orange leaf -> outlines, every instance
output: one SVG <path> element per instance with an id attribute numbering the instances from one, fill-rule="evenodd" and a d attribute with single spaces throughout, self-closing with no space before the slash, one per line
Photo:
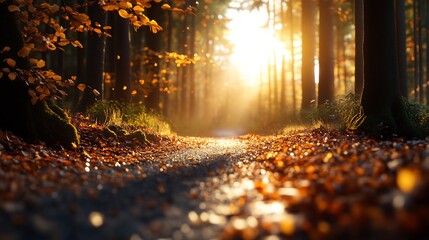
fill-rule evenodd
<path id="1" fill-rule="evenodd" d="M 124 18 L 128 18 L 129 15 L 127 11 L 123 9 L 120 9 L 118 12 L 121 17 Z"/>
<path id="2" fill-rule="evenodd" d="M 31 48 L 27 46 L 25 46 L 17 53 L 19 57 L 23 57 L 24 58 L 28 56 L 31 50 Z"/>
<path id="3" fill-rule="evenodd" d="M 6 61 L 9 66 L 13 68 L 16 66 L 16 61 L 10 58 L 7 58 L 3 61 Z"/>
<path id="4" fill-rule="evenodd" d="M 72 46 L 76 47 L 83 48 L 82 44 L 77 40 L 73 40 L 75 41 L 71 42 Z"/>
<path id="5" fill-rule="evenodd" d="M 13 81 L 14 80 L 17 78 L 17 74 L 15 72 L 11 72 L 8 74 L 8 78 Z"/>
<path id="6" fill-rule="evenodd" d="M 133 7 L 133 9 L 136 13 L 140 13 L 144 11 L 144 8 L 138 5 L 137 5 Z"/>
<path id="7" fill-rule="evenodd" d="M 164 4 L 160 7 L 165 10 L 170 10 L 171 8 L 172 7 L 168 4 Z"/>
<path id="8" fill-rule="evenodd" d="M 84 91 L 86 87 L 86 85 L 84 84 L 80 84 L 76 87 L 81 91 Z"/>
<path id="9" fill-rule="evenodd" d="M 8 8 L 9 12 L 11 12 L 20 11 L 19 7 L 15 5 L 9 5 Z"/>
<path id="10" fill-rule="evenodd" d="M 39 60 L 37 63 L 37 68 L 43 68 L 46 64 L 47 63 L 43 60 Z"/>
<path id="11" fill-rule="evenodd" d="M 30 75 L 27 80 L 29 82 L 27 83 L 33 84 L 36 80 L 36 78 L 35 77 Z"/>
<path id="12" fill-rule="evenodd" d="M 5 46 L 1 52 L 6 52 L 10 51 L 11 48 L 9 46 Z"/>

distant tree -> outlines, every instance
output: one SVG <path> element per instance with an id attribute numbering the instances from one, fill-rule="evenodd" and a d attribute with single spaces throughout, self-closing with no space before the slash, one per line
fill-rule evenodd
<path id="1" fill-rule="evenodd" d="M 334 52 L 333 15 L 333 9 L 332 0 L 319 0 L 320 17 L 319 32 L 319 74 L 318 97 L 318 105 L 324 104 L 328 101 L 334 100 Z"/>
<path id="2" fill-rule="evenodd" d="M 106 41 L 104 35 L 92 32 L 87 35 L 87 43 L 88 45 L 86 57 L 86 62 L 91 64 L 91 67 L 87 68 L 85 77 L 81 83 L 86 84 L 86 86 L 90 86 L 90 88 L 85 88 L 82 99 L 79 103 L 78 111 L 85 112 L 88 108 L 94 104 L 101 93 L 103 93 L 103 78 L 105 58 L 105 51 Z M 94 21 L 104 26 L 106 23 L 107 19 L 106 15 L 102 9 L 99 4 L 93 4 L 88 7 L 88 16 Z M 94 89 L 96 90 L 96 94 L 94 94 Z"/>
<path id="3" fill-rule="evenodd" d="M 315 41 L 315 0 L 301 0 L 302 6 L 302 68 L 301 72 L 302 76 L 301 83 L 302 81 L 302 109 L 306 110 L 310 108 L 312 104 L 312 101 L 316 100 L 315 81 L 314 69 Z"/>
<path id="4" fill-rule="evenodd" d="M 130 102 L 131 98 L 131 67 L 130 63 L 131 59 L 131 47 L 130 26 L 129 21 L 119 16 L 115 16 L 114 31 L 113 39 L 115 52 L 114 56 L 115 62 L 115 77 L 116 81 L 115 83 L 114 100 L 126 103 Z"/>
<path id="5" fill-rule="evenodd" d="M 413 136 L 417 134 L 413 129 L 412 125 L 405 110 L 400 91 L 400 85 L 398 73 L 396 26 L 395 23 L 395 5 L 394 1 L 388 0 L 364 0 L 364 87 L 361 101 L 362 111 L 362 122 L 359 128 L 368 133 L 375 134 L 385 133 L 390 134 L 394 133 L 404 136 Z"/>
<path id="6" fill-rule="evenodd" d="M 294 25 L 293 0 L 289 0 L 288 4 L 288 8 L 287 12 L 289 25 L 289 31 L 290 37 L 289 35 L 290 40 L 291 58 L 290 69 L 291 73 L 292 93 L 292 97 L 293 113 L 296 114 L 297 110 L 297 100 L 296 93 L 295 72 L 295 56 L 294 35 Z"/>

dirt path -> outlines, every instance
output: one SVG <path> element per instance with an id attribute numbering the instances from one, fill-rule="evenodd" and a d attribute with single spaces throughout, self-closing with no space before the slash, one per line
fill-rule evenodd
<path id="1" fill-rule="evenodd" d="M 237 139 L 188 139 L 182 138 L 181 142 L 190 140 L 191 144 L 184 149 L 168 154 L 161 159 L 153 159 L 126 166 L 119 163 L 113 167 L 93 167 L 90 159 L 87 164 L 89 169 L 80 174 L 88 174 L 87 179 L 79 189 L 79 193 L 73 192 L 73 184 L 71 189 L 60 189 L 47 196 L 26 192 L 15 201 L 1 201 L 0 206 L 0 239 L 156 239 L 160 238 L 173 239 L 209 239 L 217 237 L 226 221 L 226 216 L 215 213 L 214 208 L 224 208 L 235 198 L 229 191 L 235 174 L 234 167 L 249 159 L 246 141 Z M 118 184 L 102 182 L 105 177 L 126 179 Z M 40 180 L 37 184 L 44 185 L 49 184 Z M 50 171 L 48 165 L 43 171 Z M 83 176 L 75 176 L 78 181 Z M 8 174 L 2 170 L 1 174 Z"/>
<path id="2" fill-rule="evenodd" d="M 220 139 L 202 138 L 161 138 L 159 142 L 149 147 L 136 143 L 99 139 L 97 134 L 83 140 L 80 148 L 73 151 L 67 151 L 23 143 L 12 136 L 0 137 L 0 239 L 232 239 L 428 239 L 429 219 L 429 142 L 424 140 L 388 139 L 378 140 L 351 133 L 318 129 L 298 133 L 263 137 L 250 135 L 239 138 Z"/>

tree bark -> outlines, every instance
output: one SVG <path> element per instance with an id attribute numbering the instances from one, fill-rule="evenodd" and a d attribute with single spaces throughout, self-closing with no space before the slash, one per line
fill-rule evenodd
<path id="1" fill-rule="evenodd" d="M 160 60 L 158 56 L 162 48 L 162 34 L 154 33 L 147 29 L 146 32 L 146 46 L 150 49 L 149 53 L 150 63 L 147 70 L 150 78 L 148 82 L 150 86 L 146 106 L 156 112 L 160 113 L 160 101 L 161 99 L 160 94 L 161 82 L 162 80 L 159 75 L 160 71 Z M 163 11 L 160 3 L 151 3 L 152 7 L 147 10 L 147 15 L 150 19 L 154 19 L 159 23 L 163 22 Z"/>
<path id="2" fill-rule="evenodd" d="M 364 65 L 363 58 L 363 39 L 364 35 L 363 16 L 363 0 L 355 0 L 355 96 L 361 96 L 363 88 L 364 76 L 363 63 Z"/>
<path id="3" fill-rule="evenodd" d="M 319 106 L 334 100 L 334 46 L 333 21 L 333 17 L 332 0 L 319 0 L 320 17 L 319 38 L 319 74 L 318 97 L 318 104 Z"/>
<path id="4" fill-rule="evenodd" d="M 131 102 L 131 64 L 130 66 L 131 58 L 131 45 L 130 28 L 130 24 L 128 19 L 124 19 L 117 15 L 115 15 L 115 19 L 114 40 L 114 46 L 116 59 L 115 66 L 115 79 L 116 79 L 114 95 L 114 99 L 120 102 L 127 103 Z"/>
<path id="5" fill-rule="evenodd" d="M 400 84 L 400 88 L 401 96 L 407 99 L 408 97 L 407 71 L 406 35 L 405 14 L 405 0 L 395 0 L 396 8 L 396 34 L 397 38 L 398 66 L 398 71 Z"/>
<path id="6" fill-rule="evenodd" d="M 360 129 L 370 134 L 398 134 L 404 136 L 413 136 L 417 134 L 413 128 L 405 110 L 400 91 L 400 86 L 398 72 L 397 52 L 396 50 L 397 44 L 395 20 L 395 10 L 394 1 L 388 0 L 364 0 L 364 87 L 361 102 L 364 117 Z"/>
<path id="7" fill-rule="evenodd" d="M 80 103 L 79 111 L 84 112 L 95 103 L 98 97 L 95 93 L 94 95 L 93 89 L 97 90 L 101 95 L 103 92 L 103 75 L 104 69 L 105 45 L 105 37 L 99 35 L 93 32 L 88 34 L 87 43 L 88 43 L 86 55 L 87 60 L 86 64 L 90 63 L 91 67 L 86 69 L 86 71 L 84 83 L 88 86 L 85 90 L 82 99 Z M 105 25 L 107 20 L 105 14 L 101 8 L 98 4 L 94 4 L 88 7 L 88 14 L 92 21 Z"/>
<path id="8" fill-rule="evenodd" d="M 302 4 L 302 72 L 301 70 L 302 78 L 301 80 L 302 84 L 302 110 L 306 110 L 310 109 L 312 105 L 312 101 L 316 100 L 315 82 L 314 67 L 315 43 L 315 15 L 314 11 L 315 7 L 315 3 L 314 0 L 301 0 Z"/>

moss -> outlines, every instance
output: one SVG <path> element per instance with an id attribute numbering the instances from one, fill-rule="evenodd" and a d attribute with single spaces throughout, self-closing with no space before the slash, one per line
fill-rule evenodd
<path id="1" fill-rule="evenodd" d="M 39 102 L 32 110 L 32 114 L 34 118 L 34 126 L 32 130 L 35 132 L 36 139 L 41 140 L 45 142 L 50 145 L 55 145 L 59 144 L 65 147 L 70 148 L 75 144 L 79 144 L 79 137 L 76 128 L 72 125 L 66 113 L 62 109 L 62 113 L 58 114 L 51 109 L 46 102 Z M 57 112 L 61 109 L 57 107 L 55 109 Z M 64 118 L 60 116 L 67 116 Z"/>

